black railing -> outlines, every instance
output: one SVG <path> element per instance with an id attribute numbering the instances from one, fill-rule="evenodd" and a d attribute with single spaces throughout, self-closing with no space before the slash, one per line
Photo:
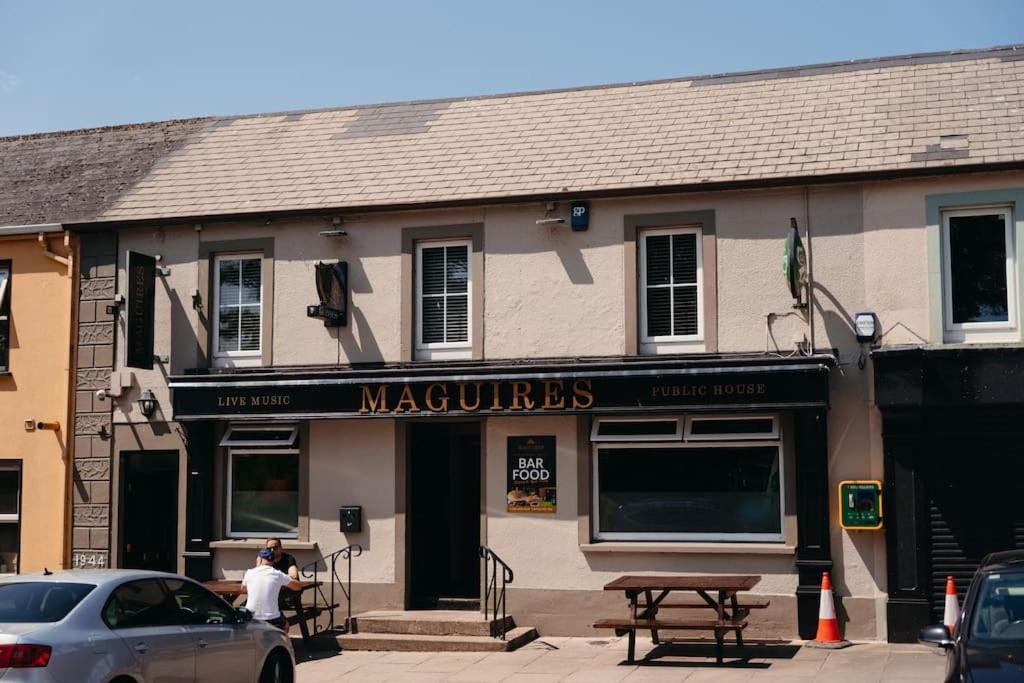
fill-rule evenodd
<path id="1" fill-rule="evenodd" d="M 361 555 L 362 547 L 356 543 L 339 550 L 321 559 L 304 565 L 301 570 L 301 574 L 304 579 L 310 579 L 318 584 L 314 590 L 314 602 L 312 613 L 314 634 L 329 631 L 350 631 L 352 615 L 352 558 Z M 335 620 L 335 610 L 338 606 L 336 589 L 342 593 L 346 600 L 346 618 L 343 626 L 340 630 Z M 346 566 L 346 574 L 344 582 L 338 575 L 338 560 L 343 560 Z M 327 614 L 327 620 L 325 624 L 320 623 L 320 616 L 323 612 Z M 327 582 L 329 586 L 328 592 L 324 591 L 323 582 Z"/>
<path id="2" fill-rule="evenodd" d="M 483 614 L 485 620 L 489 619 L 496 623 L 496 628 L 492 628 L 492 636 L 505 640 L 507 631 L 506 596 L 506 585 L 513 582 L 514 575 L 512 569 L 491 550 L 485 546 L 479 546 L 479 553 L 483 566 L 483 572 L 484 594 L 481 606 Z M 501 616 L 498 622 L 498 613 L 499 605 Z M 499 583 L 499 567 L 500 571 L 500 586 Z"/>

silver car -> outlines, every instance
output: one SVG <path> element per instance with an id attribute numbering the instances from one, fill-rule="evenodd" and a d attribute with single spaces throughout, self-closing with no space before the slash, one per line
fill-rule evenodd
<path id="1" fill-rule="evenodd" d="M 190 578 L 159 572 L 127 570 L 78 570 L 45 574 L 21 575 L 0 580 L 0 681 L 64 683 L 173 683 L 194 681 L 224 683 L 293 683 L 295 658 L 287 635 L 267 623 L 253 620 L 245 609 L 237 609 Z"/>

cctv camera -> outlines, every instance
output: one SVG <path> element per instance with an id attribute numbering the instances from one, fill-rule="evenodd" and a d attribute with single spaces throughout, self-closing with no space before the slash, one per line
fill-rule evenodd
<path id="1" fill-rule="evenodd" d="M 95 391 L 95 396 L 97 400 L 101 401 L 105 401 L 108 396 L 108 390 L 104 389 L 100 389 Z"/>

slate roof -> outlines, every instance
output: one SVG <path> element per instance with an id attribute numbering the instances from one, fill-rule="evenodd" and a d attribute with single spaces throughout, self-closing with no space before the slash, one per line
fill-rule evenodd
<path id="1" fill-rule="evenodd" d="M 144 177 L 158 159 L 175 149 L 207 119 L 195 119 L 0 138 L 0 226 L 63 223 L 93 220 L 111 205 L 118 196 Z"/>
<path id="2" fill-rule="evenodd" d="M 918 55 L 777 70 L 554 91 L 212 119 L 188 123 L 195 129 L 115 201 L 101 201 L 100 220 L 160 219 L 299 210 L 360 209 L 641 191 L 749 182 L 775 182 L 862 173 L 900 172 L 1024 162 L 1024 45 L 984 50 Z M 115 144 L 102 153 L 119 155 Z"/>

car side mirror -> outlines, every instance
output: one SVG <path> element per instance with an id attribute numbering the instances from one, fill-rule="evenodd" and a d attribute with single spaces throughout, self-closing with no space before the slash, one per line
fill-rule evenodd
<path id="1" fill-rule="evenodd" d="M 253 613 L 243 607 L 239 607 L 235 609 L 235 615 L 239 623 L 246 623 L 251 621 L 253 617 Z"/>
<path id="2" fill-rule="evenodd" d="M 953 647 L 954 643 L 952 636 L 947 626 L 940 624 L 928 626 L 921 630 L 919 637 L 919 642 L 945 649 L 949 649 Z"/>

